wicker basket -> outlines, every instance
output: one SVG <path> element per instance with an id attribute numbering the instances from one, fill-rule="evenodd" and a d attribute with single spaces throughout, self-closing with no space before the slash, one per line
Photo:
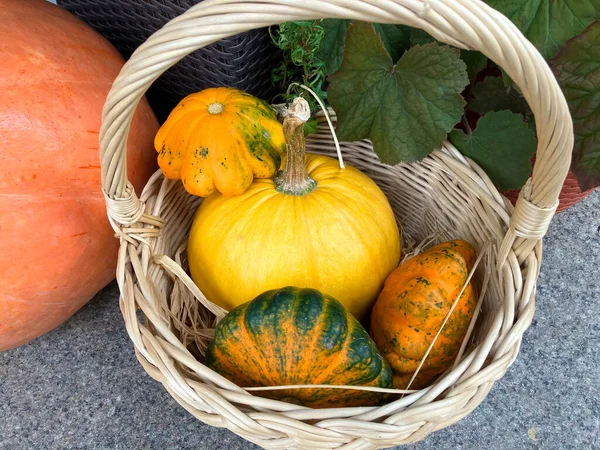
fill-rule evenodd
<path id="1" fill-rule="evenodd" d="M 274 93 L 270 73 L 280 60 L 276 48 L 271 42 L 267 29 L 252 30 L 227 37 L 200 49 L 185 57 L 179 64 L 167 71 L 147 92 L 147 98 L 159 121 L 164 121 L 180 99 L 191 93 L 210 87 L 219 86 L 232 86 L 268 100 Z M 180 15 L 193 5 L 197 4 L 200 0 L 58 0 L 58 4 L 83 20 L 111 42 L 125 58 L 129 58 L 138 46 L 170 20 Z"/>
<path id="2" fill-rule="evenodd" d="M 559 205 L 556 211 L 557 214 L 566 210 L 592 193 L 597 187 L 591 188 L 585 191 L 582 191 L 579 185 L 576 177 L 573 172 L 569 171 L 561 190 L 559 197 Z M 512 190 L 504 193 L 514 206 L 518 198 L 519 192 L 518 190 Z"/>
<path id="3" fill-rule="evenodd" d="M 544 59 L 508 19 L 478 0 L 223 0 L 205 0 L 165 26 L 138 49 L 116 79 L 105 105 L 101 135 L 102 177 L 109 218 L 121 241 L 117 274 L 121 295 L 120 302 L 125 324 L 142 366 L 189 412 L 207 424 L 228 429 L 265 448 L 338 448 L 346 450 L 380 448 L 422 440 L 430 433 L 453 424 L 476 408 L 517 356 L 523 334 L 532 321 L 537 277 L 540 269 L 541 241 L 558 204 L 558 196 L 569 167 L 573 138 L 572 123 L 566 102 Z M 139 200 L 126 176 L 125 147 L 129 124 L 138 102 L 153 81 L 188 53 L 230 35 L 286 21 L 329 17 L 348 18 L 383 23 L 399 23 L 421 28 L 439 40 L 461 48 L 478 49 L 500 65 L 521 88 L 536 117 L 539 145 L 533 173 L 514 208 L 495 188 L 483 171 L 448 143 L 420 162 L 389 167 L 380 163 L 367 140 L 343 145 L 346 161 L 368 173 L 385 191 L 406 234 L 418 241 L 436 231 L 441 239 L 465 238 L 480 248 L 489 247 L 481 272 L 490 275 L 475 333 L 460 362 L 427 388 L 396 399 L 381 407 L 311 409 L 255 396 L 213 372 L 198 361 L 214 326 L 213 308 L 186 273 L 185 250 L 187 233 L 200 199 L 187 195 L 180 183 L 164 179 L 160 172 L 151 177 Z M 309 151 L 335 155 L 329 131 L 324 126 L 308 143 Z"/>

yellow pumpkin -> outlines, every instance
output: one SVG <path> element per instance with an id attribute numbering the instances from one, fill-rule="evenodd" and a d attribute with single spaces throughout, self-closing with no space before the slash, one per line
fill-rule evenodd
<path id="1" fill-rule="evenodd" d="M 181 179 L 186 190 L 193 195 L 206 197 L 216 190 L 225 195 L 238 195 L 246 191 L 255 177 L 272 177 L 281 166 L 281 154 L 285 151 L 285 138 L 280 124 L 272 107 L 258 98 L 237 89 L 221 87 L 207 89 L 184 98 L 172 112 L 155 137 L 155 147 L 158 152 L 158 164 L 167 179 Z"/>
<path id="2" fill-rule="evenodd" d="M 400 256 L 400 236 L 392 210 L 384 194 L 369 177 L 353 167 L 340 168 L 337 161 L 325 156 L 307 155 L 305 164 L 302 120 L 298 119 L 293 106 L 283 126 L 288 144 L 288 153 L 284 173 L 276 179 L 256 179 L 246 192 L 231 198 L 216 192 L 202 202 L 193 221 L 188 244 L 188 257 L 192 278 L 208 299 L 228 310 L 251 300 L 263 292 L 291 285 L 303 288 L 313 288 L 336 298 L 358 319 L 362 319 L 376 299 L 385 279 L 398 264 Z"/>

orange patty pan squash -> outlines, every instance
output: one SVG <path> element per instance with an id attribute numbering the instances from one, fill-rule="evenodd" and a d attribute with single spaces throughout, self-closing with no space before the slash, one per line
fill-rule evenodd
<path id="1" fill-rule="evenodd" d="M 193 195 L 206 197 L 216 190 L 227 196 L 241 194 L 247 190 L 254 178 L 272 177 L 280 167 L 281 155 L 286 146 L 281 123 L 277 121 L 275 110 L 263 101 L 247 93 L 233 88 L 220 87 L 206 89 L 185 97 L 172 112 L 155 137 L 155 148 L 159 152 L 158 163 L 165 177 L 172 179 L 181 179 L 186 190 Z"/>

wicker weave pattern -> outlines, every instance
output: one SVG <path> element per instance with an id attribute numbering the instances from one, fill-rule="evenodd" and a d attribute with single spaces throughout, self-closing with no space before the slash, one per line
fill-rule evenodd
<path id="1" fill-rule="evenodd" d="M 149 90 L 147 94 L 148 99 L 159 120 L 163 121 L 182 97 L 208 87 L 221 86 L 229 86 L 241 89 L 263 98 L 270 98 L 273 91 L 270 79 L 270 72 L 278 61 L 277 54 L 266 29 L 259 29 L 245 32 L 226 38 L 198 50 L 187 56 L 176 66 L 166 72 Z M 159 29 L 170 20 L 182 14 L 199 1 L 185 0 L 59 0 L 58 4 L 78 16 L 106 38 L 127 58 L 154 32 Z"/>
<path id="2" fill-rule="evenodd" d="M 534 297 L 541 256 L 541 239 L 555 210 L 560 190 L 568 169 L 573 140 L 572 125 L 566 102 L 543 58 L 508 20 L 478 0 L 265 0 L 261 1 L 207 0 L 165 26 L 136 51 L 115 82 L 105 105 L 101 139 L 103 187 L 110 221 L 121 239 L 117 279 L 120 287 L 123 316 L 139 360 L 149 374 L 160 382 L 183 407 L 207 424 L 227 428 L 264 447 L 276 449 L 307 448 L 374 449 L 416 441 L 459 420 L 479 404 L 517 356 L 522 335 L 531 323 L 535 306 Z M 346 161 L 368 173 L 384 189 L 407 236 L 417 240 L 437 231 L 440 240 L 458 237 L 470 240 L 480 250 L 491 244 L 478 278 L 481 284 L 485 272 L 490 275 L 476 331 L 462 360 L 430 387 L 378 407 L 314 410 L 254 396 L 203 366 L 195 357 L 201 355 L 212 335 L 217 311 L 186 275 L 185 245 L 192 218 L 200 200 L 187 195 L 179 182 L 167 180 L 157 171 L 138 200 L 127 180 L 124 153 L 129 123 L 139 99 L 154 79 L 188 53 L 231 34 L 284 21 L 323 17 L 342 17 L 385 23 L 401 23 L 425 29 L 439 40 L 464 48 L 478 49 L 502 66 L 521 88 L 536 117 L 539 145 L 533 176 L 521 193 L 515 209 L 501 196 L 482 170 L 448 143 L 418 163 L 388 167 L 379 162 L 368 141 L 343 144 Z M 309 151 L 335 155 L 330 133 L 323 127 L 308 143 Z M 143 324 L 135 314 L 139 307 L 146 318 Z"/>

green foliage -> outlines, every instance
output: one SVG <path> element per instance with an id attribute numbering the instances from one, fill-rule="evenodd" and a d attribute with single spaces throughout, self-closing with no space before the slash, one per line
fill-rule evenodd
<path id="1" fill-rule="evenodd" d="M 411 47 L 410 40 L 410 28 L 404 26 L 389 24 L 373 24 L 375 30 L 379 35 L 386 50 L 388 52 L 394 63 L 398 61 L 405 51 Z"/>
<path id="2" fill-rule="evenodd" d="M 282 92 L 292 82 L 302 82 L 317 92 L 322 99 L 328 99 L 338 114 L 338 134 L 344 141 L 369 137 L 382 161 L 391 164 L 419 159 L 438 147 L 463 113 L 462 123 L 467 123 L 461 92 L 468 100 L 469 121 L 477 127 L 468 136 L 456 129 L 451 135 L 460 149 L 481 163 L 498 186 L 520 187 L 530 172 L 529 156 L 535 145 L 535 124 L 529 107 L 511 78 L 480 52 L 463 50 L 458 53 L 442 45 L 425 31 L 400 25 L 354 23 L 350 20 L 324 19 L 325 20 L 283 23 L 273 35 L 274 42 L 284 51 L 285 61 L 273 74 L 273 80 L 282 86 Z M 568 100 L 574 122 L 576 139 L 572 168 L 584 189 L 600 184 L 600 76 L 599 24 L 593 22 L 600 18 L 600 0 L 483 0 L 512 20 L 547 60 L 554 57 L 551 64 Z M 519 155 L 504 148 L 492 149 L 490 136 L 502 140 L 492 132 L 495 119 L 497 128 L 513 134 L 510 142 L 517 142 L 517 136 L 524 136 L 526 149 Z M 491 158 L 501 158 L 495 170 Z M 315 108 L 314 99 L 301 93 Z M 297 89 L 285 101 L 300 93 Z M 508 111 L 523 115 L 513 117 Z M 483 118 L 473 120 L 473 113 Z"/>
<path id="3" fill-rule="evenodd" d="M 479 51 L 474 51 L 460 50 L 461 58 L 465 63 L 467 67 L 467 71 L 470 81 L 473 82 L 479 73 L 487 67 L 488 63 L 488 58 Z"/>
<path id="4" fill-rule="evenodd" d="M 424 30 L 416 28 L 412 28 L 410 31 L 410 46 L 422 45 L 427 44 L 432 42 L 436 42 L 436 40 Z"/>
<path id="5" fill-rule="evenodd" d="M 465 63 L 467 67 L 467 72 L 470 80 L 473 81 L 478 74 L 487 66 L 488 60 L 486 56 L 477 51 L 460 50 L 461 58 Z M 437 42 L 433 37 L 423 30 L 414 28 L 411 28 L 409 32 L 409 38 L 410 46 L 421 45 L 433 42 Z"/>
<path id="6" fill-rule="evenodd" d="M 294 97 L 303 96 L 309 103 L 313 111 L 317 109 L 318 103 L 309 93 L 297 86 L 292 86 L 287 94 L 286 89 L 293 83 L 300 83 L 310 88 L 324 101 L 327 96 L 324 86 L 326 81 L 325 62 L 317 56 L 324 37 L 324 30 L 318 21 L 294 21 L 283 23 L 271 31 L 271 37 L 276 46 L 283 51 L 283 60 L 281 65 L 275 68 L 271 75 L 273 83 L 281 88 L 285 102 L 290 102 Z"/>
<path id="7" fill-rule="evenodd" d="M 303 128 L 304 134 L 305 136 L 316 133 L 318 128 L 318 122 L 316 118 L 312 118 L 306 122 L 305 123 Z"/>
<path id="8" fill-rule="evenodd" d="M 595 22 L 581 35 L 569 41 L 551 62 L 551 66 L 560 84 L 568 102 L 573 119 L 575 140 L 572 169 L 577 176 L 580 187 L 584 190 L 600 184 L 600 22 Z"/>
<path id="9" fill-rule="evenodd" d="M 512 86 L 505 86 L 502 78 L 489 76 L 473 85 L 471 91 L 472 98 L 469 102 L 469 109 L 482 115 L 492 111 L 508 110 L 525 115 L 531 114 L 530 108 L 521 94 Z"/>
<path id="10" fill-rule="evenodd" d="M 340 70 L 330 77 L 329 100 L 338 115 L 337 134 L 343 140 L 371 139 L 375 150 L 382 161 L 389 164 L 420 159 L 441 145 L 446 135 L 461 118 L 465 102 L 459 94 L 468 83 L 465 64 L 460 60 L 458 51 L 435 43 L 415 47 L 405 52 L 398 62 L 394 64 L 381 39 L 372 24 L 357 22 L 349 27 L 343 60 Z"/>
<path id="11" fill-rule="evenodd" d="M 326 70 L 327 74 L 331 74 L 339 70 L 342 62 L 347 31 L 351 21 L 339 19 L 324 19 L 320 22 L 324 30 L 324 37 L 320 48 L 317 54 L 319 58 L 325 62 Z"/>
<path id="12" fill-rule="evenodd" d="M 450 135 L 450 141 L 465 155 L 476 161 L 499 189 L 506 190 L 520 188 L 525 183 L 531 172 L 531 158 L 536 150 L 536 138 L 534 132 L 523 120 L 523 116 L 507 111 L 492 112 L 488 113 L 479 120 L 476 130 L 469 134 L 455 129 Z"/>
<path id="13" fill-rule="evenodd" d="M 320 22 L 326 32 L 320 49 L 318 53 L 319 58 L 326 62 L 326 66 L 327 74 L 332 74 L 339 70 L 342 64 L 347 32 L 351 22 L 350 20 L 336 19 L 325 19 Z M 411 46 L 410 37 L 411 28 L 403 26 L 390 24 L 373 24 L 375 30 L 379 35 L 385 48 L 394 62 L 398 61 L 404 52 Z"/>
<path id="14" fill-rule="evenodd" d="M 486 3 L 501 12 L 514 22 L 515 24 L 546 58 L 552 58 L 567 40 L 582 33 L 586 27 L 599 17 L 600 7 L 600 0 L 485 0 Z"/>

